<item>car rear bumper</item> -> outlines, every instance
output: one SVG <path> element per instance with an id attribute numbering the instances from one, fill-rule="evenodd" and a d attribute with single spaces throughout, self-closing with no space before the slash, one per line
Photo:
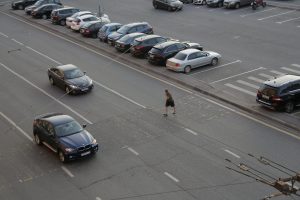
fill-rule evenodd
<path id="1" fill-rule="evenodd" d="M 283 102 L 278 102 L 272 103 L 261 100 L 263 99 L 256 98 L 256 102 L 260 104 L 265 107 L 275 110 L 277 110 L 282 109 L 284 105 L 283 106 Z"/>

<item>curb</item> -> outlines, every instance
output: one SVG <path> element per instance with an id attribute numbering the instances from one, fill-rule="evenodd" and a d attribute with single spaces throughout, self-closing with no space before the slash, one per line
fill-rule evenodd
<path id="1" fill-rule="evenodd" d="M 296 126 L 293 125 L 288 122 L 283 121 L 273 117 L 268 116 L 253 109 L 237 103 L 233 101 L 226 99 L 223 97 L 208 91 L 208 90 L 201 89 L 201 88 L 188 83 L 184 81 L 168 75 L 144 66 L 138 63 L 123 57 L 116 57 L 115 60 L 120 61 L 124 61 L 126 65 L 127 64 L 134 65 L 132 66 L 139 67 L 136 69 L 141 69 L 141 68 L 145 71 L 152 73 L 173 81 L 190 89 L 201 93 L 202 94 L 206 95 L 221 101 L 238 108 L 248 113 L 264 118 L 268 120 L 271 120 L 283 126 L 287 127 L 296 131 L 300 132 L 300 127 Z M 56 34 L 57 34 L 66 38 L 72 39 L 81 44 L 83 44 L 94 50 L 99 50 L 105 53 L 108 57 L 116 56 L 116 54 L 107 50 L 104 48 L 86 42 L 77 38 L 65 34 L 54 29 L 50 26 L 38 23 L 32 20 L 23 17 L 10 10 L 9 13 L 14 15 L 15 16 L 20 17 L 24 20 L 31 23 L 36 24 L 45 28 Z"/>

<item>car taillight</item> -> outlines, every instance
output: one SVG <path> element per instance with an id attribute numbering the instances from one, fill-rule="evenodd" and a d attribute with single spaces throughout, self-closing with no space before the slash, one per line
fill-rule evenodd
<path id="1" fill-rule="evenodd" d="M 261 97 L 262 95 L 261 91 L 259 89 L 257 92 L 257 96 Z"/>
<path id="2" fill-rule="evenodd" d="M 85 33 L 89 33 L 90 32 L 89 29 L 85 29 Z"/>
<path id="3" fill-rule="evenodd" d="M 175 66 L 178 67 L 181 65 L 179 63 L 175 63 Z"/>
<path id="4" fill-rule="evenodd" d="M 52 19 L 57 20 L 58 20 L 58 16 L 53 16 Z"/>
<path id="5" fill-rule="evenodd" d="M 277 96 L 272 96 L 271 100 L 272 98 L 272 101 L 282 101 L 282 98 L 281 98 Z"/>
<path id="6" fill-rule="evenodd" d="M 139 50 L 143 48 L 143 46 L 135 46 L 134 48 L 137 50 Z"/>

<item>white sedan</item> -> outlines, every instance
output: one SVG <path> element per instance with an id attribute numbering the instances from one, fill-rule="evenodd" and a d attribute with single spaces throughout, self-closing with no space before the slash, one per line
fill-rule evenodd
<path id="1" fill-rule="evenodd" d="M 98 18 L 100 17 L 97 17 L 93 15 L 85 15 L 78 17 L 74 20 L 73 21 L 71 27 L 71 29 L 75 31 L 79 31 L 81 26 L 88 22 L 96 21 L 100 21 L 106 23 L 110 23 L 110 21 L 108 17 L 106 16 L 108 15 Z"/>
<path id="2" fill-rule="evenodd" d="M 189 73 L 192 69 L 206 65 L 217 65 L 219 60 L 221 57 L 221 55 L 215 52 L 209 51 L 201 51 L 197 49 L 187 49 L 177 53 L 174 57 L 167 60 L 166 65 L 167 69 L 168 69 L 179 72 Z"/>
<path id="3" fill-rule="evenodd" d="M 73 20 L 74 20 L 78 17 L 85 15 L 93 15 L 93 13 L 89 11 L 82 11 L 75 13 L 71 16 L 66 18 L 66 25 L 69 29 L 71 27 Z"/>

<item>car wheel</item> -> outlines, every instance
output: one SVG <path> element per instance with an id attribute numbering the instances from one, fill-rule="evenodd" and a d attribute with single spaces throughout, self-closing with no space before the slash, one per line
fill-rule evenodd
<path id="1" fill-rule="evenodd" d="M 240 8 L 240 4 L 238 3 L 235 4 L 235 9 L 236 9 Z"/>
<path id="2" fill-rule="evenodd" d="M 285 108 L 285 112 L 290 113 L 292 113 L 294 109 L 295 106 L 293 102 L 291 101 L 290 101 L 286 103 L 284 107 Z"/>
<path id="3" fill-rule="evenodd" d="M 92 38 L 97 38 L 97 34 L 95 33 L 93 33 L 92 36 Z"/>
<path id="4" fill-rule="evenodd" d="M 218 7 L 222 7 L 223 5 L 222 1 L 221 3 L 220 1 L 218 4 Z"/>
<path id="5" fill-rule="evenodd" d="M 172 7 L 168 7 L 168 11 L 172 12 L 170 11 L 172 11 Z"/>
<path id="6" fill-rule="evenodd" d="M 34 140 L 37 145 L 41 145 L 42 144 L 38 134 L 34 134 Z"/>
<path id="7" fill-rule="evenodd" d="M 60 23 L 61 26 L 65 26 L 66 25 L 66 21 L 65 20 L 61 20 Z"/>
<path id="8" fill-rule="evenodd" d="M 67 162 L 66 161 L 66 158 L 64 153 L 60 150 L 58 152 L 59 160 L 63 163 Z"/>
<path id="9" fill-rule="evenodd" d="M 19 5 L 18 8 L 19 10 L 23 10 L 24 8 L 24 6 L 23 5 Z"/>
<path id="10" fill-rule="evenodd" d="M 213 58 L 211 62 L 211 65 L 214 66 L 218 64 L 218 59 L 217 58 Z"/>
<path id="11" fill-rule="evenodd" d="M 68 94 L 71 94 L 72 91 L 71 91 L 70 87 L 66 86 L 65 88 L 65 92 Z"/>
<path id="12" fill-rule="evenodd" d="M 48 18 L 46 14 L 43 14 L 42 16 L 42 20 L 43 18 L 44 20 Z"/>
<path id="13" fill-rule="evenodd" d="M 188 72 L 189 74 L 191 70 L 191 66 L 186 66 L 184 69 L 184 73 L 188 74 Z"/>
<path id="14" fill-rule="evenodd" d="M 55 85 L 54 81 L 52 77 L 49 77 L 49 81 L 51 85 Z"/>
<path id="15" fill-rule="evenodd" d="M 155 4 L 153 5 L 155 9 L 158 9 L 158 6 L 159 5 Z"/>
<path id="16" fill-rule="evenodd" d="M 206 0 L 203 0 L 202 5 L 206 5 L 207 4 Z"/>

